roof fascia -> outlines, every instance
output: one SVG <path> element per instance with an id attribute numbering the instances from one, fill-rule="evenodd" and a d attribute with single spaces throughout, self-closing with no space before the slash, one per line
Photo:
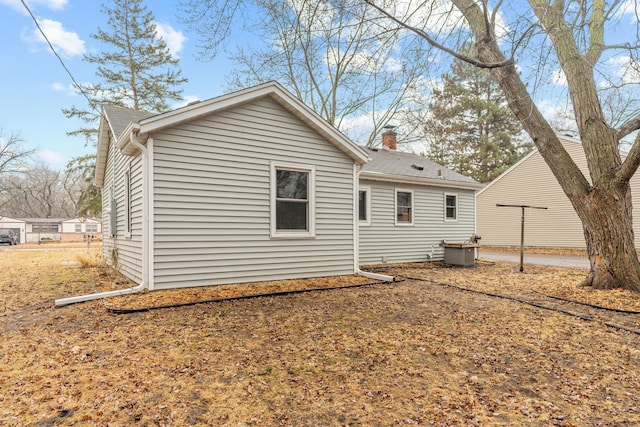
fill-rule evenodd
<path id="1" fill-rule="evenodd" d="M 369 159 L 368 154 L 318 115 L 301 101 L 294 97 L 279 84 L 275 82 L 268 82 L 263 84 L 218 97 L 145 119 L 141 120 L 138 134 L 142 138 L 151 133 L 208 115 L 217 112 L 226 110 L 264 96 L 269 96 L 329 141 L 359 164 L 365 164 Z M 128 128 L 122 135 L 129 135 Z M 126 150 L 126 142 L 121 144 Z"/>
<path id="2" fill-rule="evenodd" d="M 484 187 L 483 184 L 448 180 L 444 179 L 406 177 L 381 173 L 377 172 L 363 171 L 360 174 L 360 178 L 370 180 L 389 182 L 393 183 L 410 184 L 426 186 L 442 187 L 474 190 L 476 191 Z"/>
<path id="3" fill-rule="evenodd" d="M 104 177 L 106 170 L 106 165 L 110 140 L 110 135 L 114 134 L 113 130 L 103 107 L 100 122 L 98 137 L 98 144 L 96 158 L 96 165 L 94 175 L 94 183 L 98 188 L 102 188 L 104 181 Z"/>

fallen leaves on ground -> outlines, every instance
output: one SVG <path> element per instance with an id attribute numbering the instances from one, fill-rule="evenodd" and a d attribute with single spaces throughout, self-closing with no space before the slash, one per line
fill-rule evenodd
<path id="1" fill-rule="evenodd" d="M 533 266 L 520 274 L 515 264 L 499 263 L 466 270 L 435 265 L 377 266 L 387 272 L 431 281 L 411 280 L 367 287 L 257 298 L 120 315 L 109 314 L 100 300 L 54 309 L 52 299 L 117 288 L 123 279 L 105 267 L 69 265 L 79 255 L 91 257 L 86 248 L 65 248 L 58 251 L 22 251 L 11 249 L 2 251 L 0 264 L 6 273 L 0 280 L 3 337 L 0 343 L 0 425 L 324 425 L 332 426 L 407 425 L 486 425 L 567 426 L 632 425 L 640 423 L 640 336 L 509 300 L 463 291 L 443 284 L 517 296 L 529 296 L 532 289 L 547 294 L 568 292 L 576 298 L 633 309 L 637 308 L 637 295 L 619 292 L 605 294 L 575 287 L 587 271 L 551 267 Z M 132 306 L 184 301 L 211 296 L 214 287 L 136 295 L 118 301 Z M 303 281 L 284 281 L 277 284 L 254 285 L 270 290 L 299 288 Z M 255 289 L 250 285 L 220 287 L 226 296 Z M 326 286 L 326 278 L 316 284 Z"/>

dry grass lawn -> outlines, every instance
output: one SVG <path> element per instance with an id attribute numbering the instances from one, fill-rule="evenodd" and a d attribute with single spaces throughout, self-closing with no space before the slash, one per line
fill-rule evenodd
<path id="1" fill-rule="evenodd" d="M 575 287 L 586 271 L 535 266 L 520 274 L 515 263 L 482 264 L 476 269 L 459 269 L 430 265 L 383 266 L 388 273 L 434 281 L 411 280 L 356 288 L 210 303 L 119 315 L 108 312 L 107 307 L 138 308 L 268 291 L 353 283 L 356 278 L 324 279 L 150 293 L 54 308 L 53 299 L 127 286 L 119 276 L 99 265 L 98 248 L 50 246 L 28 250 L 23 246 L 0 249 L 0 333 L 0 426 L 104 425 L 177 426 L 187 425 L 354 426 L 419 425 L 627 426 L 640 424 L 640 335 L 606 326 L 611 323 L 640 331 L 639 315 L 604 311 L 550 299 L 542 294 L 562 296 L 626 310 L 640 311 L 639 296 L 624 291 L 596 292 Z M 441 283 L 524 299 L 588 317 L 591 321 L 505 299 L 445 286 Z"/>

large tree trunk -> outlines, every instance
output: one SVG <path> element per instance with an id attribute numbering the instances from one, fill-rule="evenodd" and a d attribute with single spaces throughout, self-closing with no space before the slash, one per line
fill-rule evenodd
<path id="1" fill-rule="evenodd" d="M 634 243 L 634 234 L 632 224 L 632 211 L 630 185 L 626 184 L 615 187 L 604 189 L 596 187 L 585 197 L 578 201 L 574 200 L 574 206 L 582 222 L 591 268 L 587 278 L 581 283 L 585 286 L 590 286 L 596 289 L 605 289 L 622 288 L 640 292 L 640 265 Z"/>
<path id="2" fill-rule="evenodd" d="M 629 175 L 620 175 L 621 163 L 615 131 L 605 124 L 596 93 L 591 70 L 578 55 L 565 54 L 564 50 L 571 51 L 571 46 L 561 46 L 571 35 L 560 37 L 554 34 L 561 61 L 570 83 L 572 99 L 590 173 L 591 182 L 585 177 L 566 151 L 552 128 L 535 105 L 514 66 L 508 65 L 490 69 L 492 73 L 502 88 L 512 109 L 533 141 L 572 204 L 582 223 L 591 266 L 590 272 L 582 284 L 599 289 L 623 288 L 640 292 L 640 262 L 635 252 Z M 506 60 L 494 37 L 487 37 L 484 16 L 473 0 L 453 0 L 476 31 L 478 57 L 487 63 L 500 63 Z"/>

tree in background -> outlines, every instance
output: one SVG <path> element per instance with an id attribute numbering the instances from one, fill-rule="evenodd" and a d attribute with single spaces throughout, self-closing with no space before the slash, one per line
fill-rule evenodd
<path id="1" fill-rule="evenodd" d="M 30 217 L 35 218 L 58 217 L 71 218 L 76 216 L 77 206 L 83 187 L 80 177 L 63 173 L 52 169 L 44 163 L 37 163 L 26 167 L 21 172 L 4 175 L 0 180 L 1 185 L 4 191 L 0 194 L 0 200 L 3 215 L 13 217 Z"/>
<path id="2" fill-rule="evenodd" d="M 173 57 L 164 40 L 158 37 L 153 14 L 142 4 L 142 0 L 111 0 L 110 6 L 102 4 L 102 12 L 108 16 L 108 29 L 104 30 L 99 27 L 98 32 L 91 37 L 105 45 L 105 49 L 95 54 L 84 55 L 83 61 L 97 66 L 98 82 L 82 85 L 76 89 L 88 95 L 89 105 L 85 107 L 73 106 L 62 111 L 69 118 L 79 118 L 85 125 L 79 129 L 69 132 L 70 136 L 83 135 L 88 143 L 95 145 L 100 114 L 100 106 L 105 103 L 153 112 L 163 112 L 169 109 L 169 101 L 181 100 L 182 90 L 177 88 L 188 80 L 181 75 L 177 59 Z M 86 190 L 80 208 L 96 213 L 101 204 L 100 192 L 94 187 Z M 87 170 L 93 170 L 95 158 L 84 157 L 72 160 L 71 169 L 82 166 L 87 169 L 81 172 L 87 176 Z"/>
<path id="3" fill-rule="evenodd" d="M 521 158 L 524 153 L 532 148 L 531 144 L 523 143 L 523 130 L 521 124 L 509 108 L 505 97 L 498 84 L 487 70 L 478 68 L 456 58 L 451 65 L 451 73 L 442 75 L 442 85 L 433 89 L 427 111 L 427 118 L 422 124 L 428 143 L 425 155 L 436 162 L 483 183 L 490 182 Z"/>
<path id="4" fill-rule="evenodd" d="M 33 154 L 35 150 L 26 150 L 21 147 L 20 144 L 22 140 L 19 135 L 12 133 L 6 138 L 1 128 L 0 131 L 0 176 L 9 173 L 20 173 L 24 168 L 27 161 Z"/>
<path id="5" fill-rule="evenodd" d="M 421 79 L 428 62 L 416 60 L 427 57 L 426 46 L 416 35 L 400 40 L 398 29 L 381 32 L 378 24 L 361 2 L 352 0 L 319 1 L 313 0 L 288 1 L 284 0 L 235 0 L 220 2 L 209 0 L 190 0 L 182 3 L 183 18 L 203 39 L 203 56 L 212 57 L 228 34 L 233 22 L 245 17 L 239 10 L 251 7 L 260 20 L 250 28 L 266 43 L 264 48 L 238 49 L 232 58 L 238 65 L 230 84 L 235 89 L 274 80 L 280 82 L 298 98 L 334 126 L 355 138 L 360 137 L 368 146 L 379 142 L 378 134 L 389 121 L 404 123 L 404 115 L 412 108 L 412 92 L 422 90 Z M 371 131 L 366 136 L 354 135 L 351 119 L 364 116 L 368 119 Z M 348 16 L 343 13 L 346 8 L 355 12 Z"/>
<path id="6" fill-rule="evenodd" d="M 603 107 L 606 91 L 635 84 L 636 91 L 640 81 L 637 77 L 640 60 L 640 37 L 637 4 L 618 0 L 572 2 L 536 0 L 522 1 L 517 9 L 507 2 L 486 3 L 473 0 L 452 0 L 449 8 L 430 3 L 411 4 L 372 0 L 365 0 L 371 7 L 396 24 L 419 35 L 446 55 L 450 55 L 480 68 L 488 69 L 499 84 L 511 109 L 529 135 L 570 201 L 582 223 L 591 269 L 582 284 L 600 289 L 621 288 L 640 291 L 640 264 L 634 243 L 631 191 L 629 181 L 640 165 L 640 115 L 637 110 L 616 125 L 610 120 Z M 533 97 L 539 84 L 559 70 L 563 76 L 586 158 L 590 176 L 585 176 L 567 152 Z M 633 135 L 634 142 L 623 162 L 619 150 L 621 139 Z M 461 53 L 462 41 L 472 39 L 474 44 L 473 56 Z M 433 31 L 433 21 L 449 21 L 446 31 Z M 534 85 L 528 87 L 520 71 L 529 68 Z M 636 30 L 617 30 L 629 24 L 631 20 Z M 621 58 L 626 65 L 624 70 L 620 63 Z"/>

